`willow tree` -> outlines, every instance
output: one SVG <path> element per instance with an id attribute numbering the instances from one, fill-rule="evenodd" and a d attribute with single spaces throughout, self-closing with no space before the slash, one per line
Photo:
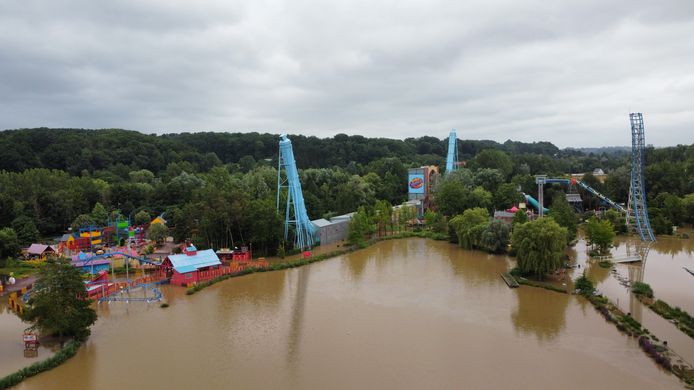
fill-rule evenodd
<path id="1" fill-rule="evenodd" d="M 561 257 L 566 246 L 568 232 L 566 228 L 559 226 L 555 221 L 550 218 L 541 218 L 541 219 L 527 223 L 515 225 L 512 237 L 512 245 L 516 253 L 518 266 L 523 274 L 532 274 L 541 279 L 548 273 L 553 272 L 561 266 Z"/>
<path id="2" fill-rule="evenodd" d="M 468 209 L 462 214 L 451 219 L 450 224 L 454 229 L 458 238 L 459 245 L 466 249 L 473 249 L 480 246 L 481 238 L 489 223 L 489 215 L 486 209 L 478 207 L 476 208 Z"/>

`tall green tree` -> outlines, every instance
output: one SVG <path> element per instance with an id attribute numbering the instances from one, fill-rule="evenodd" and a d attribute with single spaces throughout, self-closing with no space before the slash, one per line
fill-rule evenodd
<path id="1" fill-rule="evenodd" d="M 513 170 L 513 163 L 511 159 L 507 154 L 500 150 L 494 149 L 484 149 L 476 155 L 474 159 L 471 162 L 473 167 L 478 169 L 485 168 L 498 169 L 502 174 L 504 179 L 508 178 L 511 174 Z"/>
<path id="2" fill-rule="evenodd" d="M 517 190 L 517 186 L 512 183 L 504 183 L 499 185 L 493 193 L 493 205 L 495 209 L 499 210 L 503 210 L 508 209 L 512 207 L 523 200 L 521 193 Z"/>
<path id="3" fill-rule="evenodd" d="M 361 246 L 365 244 L 367 236 L 371 228 L 371 222 L 369 217 L 364 208 L 360 207 L 352 216 L 349 226 L 347 241 L 349 244 Z"/>
<path id="4" fill-rule="evenodd" d="M 547 274 L 556 270 L 561 266 L 561 257 L 564 252 L 566 246 L 567 230 L 559 225 L 551 218 L 541 218 L 537 220 L 523 224 L 515 225 L 512 237 L 512 247 L 516 253 L 518 266 L 523 274 L 532 274 L 541 279 Z"/>
<path id="5" fill-rule="evenodd" d="M 95 224 L 99 226 L 105 226 L 107 223 L 109 218 L 109 214 L 105 207 L 101 203 L 97 202 L 93 208 L 91 213 L 91 217 Z"/>
<path id="6" fill-rule="evenodd" d="M 24 315 L 24 319 L 33 323 L 32 328 L 39 329 L 42 334 L 47 336 L 70 337 L 80 340 L 86 339 L 90 333 L 89 327 L 95 322 L 97 317 L 95 311 L 91 307 L 91 302 L 87 297 L 84 284 L 81 277 L 79 269 L 64 261 L 49 261 L 40 271 L 34 288 L 27 305 L 27 309 Z"/>
<path id="7" fill-rule="evenodd" d="M 149 239 L 154 241 L 159 244 L 162 243 L 169 233 L 168 227 L 162 224 L 157 223 L 151 225 L 147 231 L 147 235 Z"/>
<path id="8" fill-rule="evenodd" d="M 567 242 L 571 242 L 576 238 L 578 222 L 578 218 L 563 194 L 558 195 L 560 196 L 555 196 L 552 202 L 550 216 L 561 226 L 567 229 Z"/>
<path id="9" fill-rule="evenodd" d="M 146 211 L 142 210 L 135 214 L 134 219 L 134 224 L 137 225 L 145 225 L 149 223 L 152 219 L 151 215 Z"/>
<path id="10" fill-rule="evenodd" d="M 592 216 L 588 221 L 585 228 L 588 244 L 602 254 L 608 253 L 612 245 L 615 234 L 614 229 L 609 220 L 600 220 Z"/>
<path id="11" fill-rule="evenodd" d="M 528 217 L 524 210 L 520 209 L 514 214 L 512 222 L 514 229 L 516 225 L 521 224 L 528 222 Z"/>
<path id="12" fill-rule="evenodd" d="M 446 233 L 448 229 L 445 217 L 443 215 L 432 210 L 426 210 L 424 217 L 425 223 L 428 228 L 437 233 Z"/>
<path id="13" fill-rule="evenodd" d="M 12 227 L 16 234 L 20 244 L 25 246 L 38 241 L 40 236 L 40 234 L 32 218 L 23 215 L 15 219 L 12 223 Z"/>
<path id="14" fill-rule="evenodd" d="M 89 226 L 96 225 L 96 224 L 91 215 L 89 214 L 79 214 L 73 221 L 71 225 L 71 228 L 73 232 L 78 232 L 80 228 L 88 228 Z"/>
<path id="15" fill-rule="evenodd" d="M 374 209 L 374 218 L 377 225 L 377 232 L 379 236 L 386 233 L 387 226 L 392 223 L 392 207 L 390 203 L 386 200 L 381 200 L 376 202 Z"/>
<path id="16" fill-rule="evenodd" d="M 610 221 L 614 229 L 616 234 L 623 234 L 627 233 L 627 229 L 626 222 L 624 214 L 621 213 L 613 209 L 605 210 L 604 217 Z"/>
<path id="17" fill-rule="evenodd" d="M 16 256 L 19 252 L 20 248 L 20 243 L 17 235 L 15 231 L 10 227 L 0 229 L 0 260 L 3 260 L 8 257 L 12 257 Z"/>

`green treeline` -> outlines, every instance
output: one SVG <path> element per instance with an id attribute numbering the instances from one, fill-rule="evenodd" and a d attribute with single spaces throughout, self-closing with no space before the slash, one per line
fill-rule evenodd
<path id="1" fill-rule="evenodd" d="M 281 244 L 281 218 L 275 213 L 276 195 L 278 136 L 271 134 L 247 133 L 187 133 L 158 136 L 116 129 L 96 130 L 42 128 L 2 131 L 0 136 L 0 256 L 7 256 L 19 246 L 64 232 L 68 226 L 104 213 L 139 219 L 164 214 L 176 239 L 192 238 L 200 247 L 217 247 L 252 243 L 257 254 L 273 254 Z M 309 216 L 313 219 L 352 212 L 361 206 L 373 209 L 379 199 L 396 206 L 406 199 L 407 168 L 427 164 L 444 165 L 447 141 L 429 136 L 398 140 L 338 134 L 330 139 L 291 135 Z M 618 202 L 627 202 L 630 157 L 625 152 L 588 154 L 572 149 L 561 150 L 547 142 L 531 143 L 458 140 L 459 154 L 469 168 L 457 173 L 451 183 L 441 182 L 439 210 L 450 218 L 470 208 L 481 207 L 490 211 L 505 208 L 518 201 L 517 187 L 535 195 L 534 174 L 560 175 L 569 172 L 589 172 L 596 168 L 604 169 L 609 176 L 604 184 L 588 174 L 584 181 Z M 668 232 L 670 225 L 694 222 L 694 145 L 647 150 L 646 177 L 653 225 L 659 233 Z M 561 190 L 548 185 L 545 204 L 551 205 Z M 584 196 L 586 208 L 595 207 L 593 199 Z"/>

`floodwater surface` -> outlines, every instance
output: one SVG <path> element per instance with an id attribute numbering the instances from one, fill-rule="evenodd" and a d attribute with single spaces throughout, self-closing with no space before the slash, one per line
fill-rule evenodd
<path id="1" fill-rule="evenodd" d="M 694 363 L 694 340 L 681 331 L 677 327 L 642 304 L 630 291 L 629 285 L 637 281 L 648 283 L 652 287 L 655 297 L 663 300 L 674 307 L 679 307 L 694 315 L 694 276 L 686 272 L 683 267 L 694 270 L 694 240 L 671 237 L 658 236 L 656 242 L 649 245 L 642 244 L 636 236 L 620 236 L 615 241 L 615 247 L 612 251 L 615 258 L 623 258 L 628 255 L 639 255 L 644 261 L 628 264 L 615 264 L 611 270 L 601 268 L 596 261 L 589 261 L 586 254 L 585 241 L 580 239 L 574 250 L 577 262 L 587 269 L 586 275 L 595 282 L 597 289 L 622 309 L 625 313 L 629 313 L 645 327 L 661 339 L 668 341 L 669 346 L 687 362 Z M 574 277 L 581 274 L 574 272 Z"/>
<path id="2" fill-rule="evenodd" d="M 158 304 L 130 303 L 98 304 L 99 319 L 86 345 L 64 365 L 21 383 L 20 389 L 320 389 L 438 389 L 555 388 L 666 389 L 682 387 L 676 377 L 658 368 L 639 348 L 636 341 L 621 334 L 581 298 L 530 287 L 509 289 L 498 276 L 511 262 L 505 257 L 462 250 L 448 243 L 416 238 L 381 242 L 366 249 L 296 269 L 255 274 L 228 280 L 187 297 L 181 287 L 167 286 L 163 291 L 171 306 L 163 310 Z"/>

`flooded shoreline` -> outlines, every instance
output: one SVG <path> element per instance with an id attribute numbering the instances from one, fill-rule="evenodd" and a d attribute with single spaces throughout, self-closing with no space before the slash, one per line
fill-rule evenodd
<path id="1" fill-rule="evenodd" d="M 17 387 L 23 389 L 155 387 L 264 388 L 454 388 L 543 387 L 582 388 L 587 386 L 619 388 L 681 388 L 677 378 L 658 368 L 639 348 L 636 341 L 620 334 L 612 325 L 606 323 L 585 299 L 530 287 L 510 290 L 498 275 L 513 263 L 509 258 L 461 249 L 448 243 L 416 238 L 380 242 L 366 249 L 296 269 L 255 274 L 229 280 L 210 287 L 193 296 L 185 296 L 185 290 L 171 285 L 162 289 L 171 306 L 165 310 L 154 304 L 98 304 L 99 318 L 88 341 L 75 357 L 54 370 L 30 379 Z"/>

